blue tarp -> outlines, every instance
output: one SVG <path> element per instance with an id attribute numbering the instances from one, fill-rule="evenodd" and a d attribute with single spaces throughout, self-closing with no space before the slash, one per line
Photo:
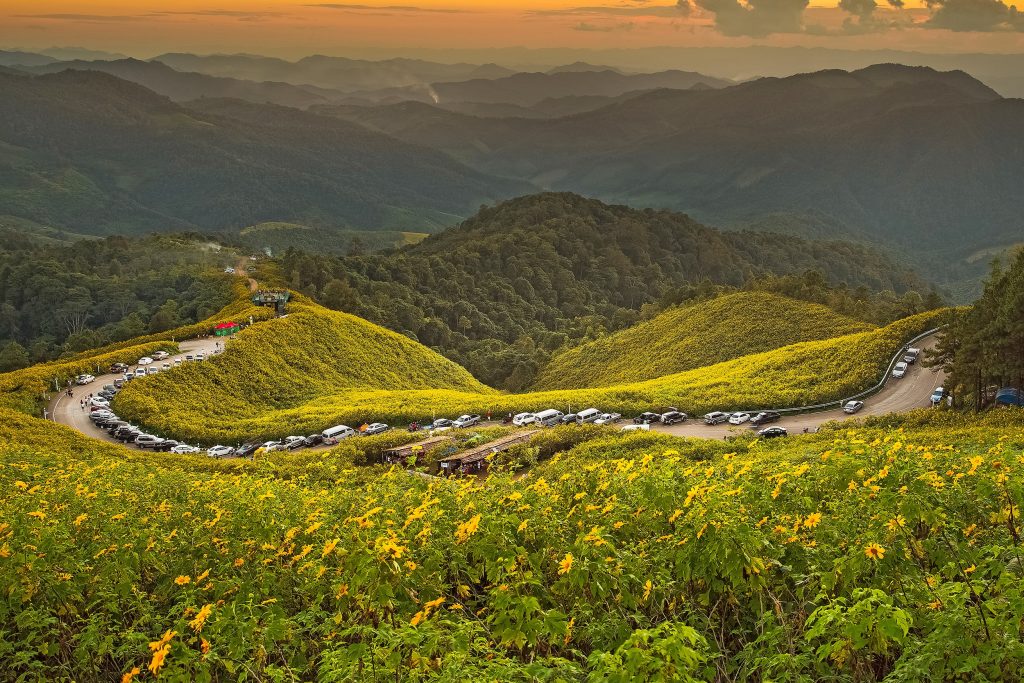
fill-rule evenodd
<path id="1" fill-rule="evenodd" d="M 1004 387 L 997 392 L 995 400 L 997 404 L 1020 406 L 1024 406 L 1024 393 L 1019 389 L 1012 387 Z"/>

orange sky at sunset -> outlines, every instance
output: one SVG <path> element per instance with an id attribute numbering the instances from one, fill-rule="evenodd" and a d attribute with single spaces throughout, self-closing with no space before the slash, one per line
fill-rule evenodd
<path id="1" fill-rule="evenodd" d="M 330 2 L 275 0 L 222 0 L 214 4 L 190 0 L 139 2 L 121 0 L 81 2 L 53 0 L 0 0 L 0 48 L 44 48 L 54 46 L 80 46 L 146 57 L 167 51 L 216 52 L 246 52 L 292 57 L 316 53 L 354 55 L 371 48 L 473 48 L 518 46 L 596 48 L 661 46 L 802 45 L 855 49 L 888 48 L 933 51 L 1024 51 L 1024 25 L 1014 30 L 1012 22 L 983 30 L 923 28 L 930 15 L 921 2 L 908 2 L 899 10 L 880 0 L 868 20 L 856 21 L 852 12 L 814 2 L 805 11 L 802 0 L 772 0 L 771 7 L 790 4 L 782 18 L 765 10 L 763 27 L 746 11 L 751 0 L 693 0 L 680 10 L 672 0 L 618 0 L 611 2 L 567 2 L 563 0 L 499 0 L 492 2 L 417 0 Z M 710 10 L 724 2 L 733 4 L 732 24 Z M 852 5 L 873 0 L 845 0 Z"/>

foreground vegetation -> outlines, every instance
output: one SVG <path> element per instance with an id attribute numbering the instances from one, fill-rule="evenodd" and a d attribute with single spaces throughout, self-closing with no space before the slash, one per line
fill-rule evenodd
<path id="1" fill-rule="evenodd" d="M 1018 411 L 976 420 L 939 410 L 773 442 L 689 441 L 654 435 L 593 437 L 517 479 L 497 472 L 487 480 L 429 480 L 397 471 L 353 466 L 350 452 L 241 463 L 141 454 L 83 439 L 69 430 L 5 411 L 0 424 L 0 577 L 8 597 L 0 603 L 0 669 L 21 680 L 105 681 L 158 676 L 165 680 L 703 680 L 888 681 L 1012 679 L 1024 664 L 1020 505 L 1024 502 L 1024 428 Z"/>
<path id="2" fill-rule="evenodd" d="M 874 326 L 839 315 L 829 308 L 763 292 L 740 292 L 689 305 L 672 308 L 650 320 L 556 355 L 542 370 L 535 384 L 536 389 L 576 388 L 614 385 L 651 379 L 801 342 L 827 339 L 870 330 Z"/>
<path id="3" fill-rule="evenodd" d="M 393 425 L 467 413 L 499 415 L 554 407 L 567 412 L 591 406 L 628 415 L 673 405 L 691 414 L 720 410 L 799 406 L 843 398 L 876 384 L 894 352 L 909 338 L 934 326 L 939 313 L 920 314 L 878 329 L 825 340 L 801 343 L 647 381 L 598 388 L 505 394 L 487 388 L 458 366 L 417 343 L 349 315 L 330 311 L 300 298 L 290 306 L 290 316 L 243 331 L 229 352 L 204 362 L 133 382 L 115 398 L 116 413 L 163 435 L 211 445 L 318 432 L 332 425 L 382 421 Z"/>

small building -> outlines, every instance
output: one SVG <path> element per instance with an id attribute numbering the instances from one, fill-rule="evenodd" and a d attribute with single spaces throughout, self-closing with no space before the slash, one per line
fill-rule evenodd
<path id="1" fill-rule="evenodd" d="M 391 448 L 385 451 L 382 455 L 382 461 L 387 464 L 397 464 L 406 465 L 410 464 L 410 459 L 414 456 L 419 456 L 427 451 L 440 446 L 451 441 L 451 437 L 443 435 L 429 437 L 420 441 Z"/>
<path id="2" fill-rule="evenodd" d="M 489 456 L 505 451 L 515 445 L 526 442 L 540 430 L 531 430 L 516 433 L 500 438 L 483 445 L 443 458 L 439 462 L 441 475 L 450 475 L 455 473 L 468 474 L 483 472 L 487 470 Z"/>

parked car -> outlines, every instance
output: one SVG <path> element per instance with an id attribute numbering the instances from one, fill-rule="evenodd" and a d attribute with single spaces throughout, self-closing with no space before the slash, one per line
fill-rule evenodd
<path id="1" fill-rule="evenodd" d="M 536 422 L 536 415 L 532 413 L 519 413 L 513 417 L 512 424 L 516 426 L 525 426 Z"/>
<path id="2" fill-rule="evenodd" d="M 97 396 L 93 396 L 89 401 L 90 406 L 104 408 L 109 408 L 109 401 L 103 397 Z"/>
<path id="3" fill-rule="evenodd" d="M 199 353 L 195 355 L 195 360 L 200 361 L 206 360 L 205 359 L 205 354 L 203 353 Z"/>
<path id="4" fill-rule="evenodd" d="M 575 413 L 568 413 L 563 416 L 560 421 L 562 425 L 569 424 L 576 424 L 578 415 Z"/>
<path id="5" fill-rule="evenodd" d="M 174 367 L 177 367 L 183 364 L 181 363 L 183 362 L 181 358 L 174 358 L 173 363 Z"/>
<path id="6" fill-rule="evenodd" d="M 864 402 L 856 400 L 851 400 L 846 403 L 843 407 L 843 411 L 848 414 L 853 414 L 861 410 L 864 406 Z"/>
<path id="7" fill-rule="evenodd" d="M 366 430 L 362 433 L 367 436 L 384 433 L 389 430 L 389 425 L 382 423 L 372 423 L 368 425 Z"/>
<path id="8" fill-rule="evenodd" d="M 130 424 L 123 420 L 117 419 L 111 419 L 97 425 L 112 435 L 116 429 L 128 426 Z"/>
<path id="9" fill-rule="evenodd" d="M 135 369 L 134 373 L 133 373 L 135 378 L 145 377 L 147 373 L 145 367 L 140 367 Z"/>
<path id="10" fill-rule="evenodd" d="M 238 457 L 249 458 L 260 448 L 261 444 L 258 442 L 247 442 L 238 447 L 235 451 L 235 455 Z"/>
<path id="11" fill-rule="evenodd" d="M 782 417 L 780 413 L 768 411 L 761 411 L 750 420 L 751 425 L 758 426 L 779 420 Z"/>
<path id="12" fill-rule="evenodd" d="M 155 366 L 151 366 L 146 369 L 147 376 L 148 375 L 154 375 L 159 373 L 159 368 Z"/>
<path id="13" fill-rule="evenodd" d="M 675 410 L 664 413 L 661 415 L 660 420 L 662 424 L 669 425 L 680 423 L 686 420 L 688 417 L 685 413 Z"/>
<path id="14" fill-rule="evenodd" d="M 788 436 L 788 432 L 785 428 L 778 426 L 773 426 L 760 430 L 757 435 L 761 438 L 775 438 Z"/>
<path id="15" fill-rule="evenodd" d="M 113 384 L 116 389 L 121 389 L 127 381 L 127 378 L 118 378 L 113 381 Z"/>
<path id="16" fill-rule="evenodd" d="M 97 396 L 105 399 L 109 401 L 113 400 L 114 396 L 115 396 L 116 392 L 100 392 Z"/>
<path id="17" fill-rule="evenodd" d="M 285 446 L 283 442 L 279 441 L 270 441 L 262 443 L 258 448 L 261 449 L 265 452 L 271 452 L 285 450 Z"/>
<path id="18" fill-rule="evenodd" d="M 622 416 L 618 413 L 603 413 L 598 419 L 594 421 L 594 425 L 608 425 L 616 423 L 620 421 Z"/>
<path id="19" fill-rule="evenodd" d="M 318 434 L 312 434 L 304 438 L 304 442 L 306 447 L 311 447 L 319 445 L 324 442 L 324 438 L 322 434 L 316 433 Z"/>
<path id="20" fill-rule="evenodd" d="M 453 422 L 453 426 L 457 428 L 466 428 L 479 423 L 481 418 L 480 415 L 472 414 L 467 414 L 459 417 Z"/>
<path id="21" fill-rule="evenodd" d="M 620 431 L 624 432 L 639 431 L 646 431 L 650 430 L 650 423 L 636 423 L 621 427 Z"/>
<path id="22" fill-rule="evenodd" d="M 192 361 L 196 358 L 191 354 L 189 354 L 185 356 L 185 361 Z"/>
<path id="23" fill-rule="evenodd" d="M 537 421 L 540 424 L 547 427 L 551 427 L 562 423 L 564 415 L 561 411 L 554 409 L 547 409 L 536 413 Z"/>
<path id="24" fill-rule="evenodd" d="M 921 352 L 921 348 L 908 347 L 905 349 L 906 355 L 911 356 L 916 360 L 919 356 Z"/>
<path id="25" fill-rule="evenodd" d="M 716 425 L 727 422 L 731 419 L 729 414 L 721 411 L 714 411 L 704 415 L 704 422 L 709 425 Z"/>
<path id="26" fill-rule="evenodd" d="M 221 445 L 217 445 L 207 449 L 207 455 L 211 457 L 222 458 L 231 456 L 234 452 L 234 449 L 230 447 Z"/>
<path id="27" fill-rule="evenodd" d="M 162 350 L 152 353 L 152 358 L 155 360 L 164 360 L 170 357 L 169 352 Z"/>
<path id="28" fill-rule="evenodd" d="M 451 428 L 453 425 L 453 421 L 448 419 L 440 418 L 435 420 L 431 423 L 426 425 L 424 429 L 430 430 L 434 430 L 442 428 Z"/>
<path id="29" fill-rule="evenodd" d="M 171 363 L 167 362 L 164 362 L 161 366 L 161 370 L 165 371 L 169 370 L 173 367 Z"/>
<path id="30" fill-rule="evenodd" d="M 163 439 L 161 442 L 153 446 L 154 451 L 165 452 L 169 452 L 181 443 L 176 440 L 170 439 Z"/>
<path id="31" fill-rule="evenodd" d="M 591 423 L 597 420 L 603 413 L 595 408 L 589 408 L 579 412 L 577 415 L 577 423 L 582 424 Z"/>
<path id="32" fill-rule="evenodd" d="M 92 382 L 96 379 L 93 375 L 85 374 L 81 374 L 76 379 L 76 383 L 81 386 L 86 385 Z"/>
<path id="33" fill-rule="evenodd" d="M 914 364 L 918 357 L 907 354 L 909 355 L 903 355 L 902 361 L 908 364 L 909 365 Z"/>
<path id="34" fill-rule="evenodd" d="M 141 434 L 134 439 L 135 445 L 141 448 L 150 448 L 163 441 L 164 440 L 160 437 L 148 434 Z"/>
<path id="35" fill-rule="evenodd" d="M 129 368 L 129 366 L 122 362 L 115 362 L 109 366 L 108 370 L 110 374 L 118 374 L 126 372 Z"/>
<path id="36" fill-rule="evenodd" d="M 945 392 L 944 387 L 940 386 L 935 388 L 930 398 L 930 401 L 933 406 L 939 405 L 943 401 L 945 397 Z"/>
<path id="37" fill-rule="evenodd" d="M 197 447 L 186 444 L 179 444 L 179 445 L 172 447 L 170 451 L 171 453 L 180 454 L 192 454 L 199 453 L 201 449 Z"/>
<path id="38" fill-rule="evenodd" d="M 136 365 L 148 365 L 154 363 L 153 358 L 146 356 L 144 356 L 137 361 Z"/>
<path id="39" fill-rule="evenodd" d="M 892 372 L 892 377 L 896 378 L 900 378 L 904 377 L 908 369 L 908 363 L 900 361 L 896 364 Z"/>
<path id="40" fill-rule="evenodd" d="M 656 422 L 659 422 L 661 418 L 661 414 L 650 412 L 645 412 L 633 419 L 634 424 L 643 425 L 649 425 Z"/>
<path id="41" fill-rule="evenodd" d="M 299 436 L 288 436 L 283 441 L 283 446 L 288 450 L 293 450 L 305 446 L 305 437 Z"/>
<path id="42" fill-rule="evenodd" d="M 733 425 L 739 425 L 744 423 L 750 420 L 750 414 L 745 412 L 735 412 L 730 415 L 728 422 Z"/>

